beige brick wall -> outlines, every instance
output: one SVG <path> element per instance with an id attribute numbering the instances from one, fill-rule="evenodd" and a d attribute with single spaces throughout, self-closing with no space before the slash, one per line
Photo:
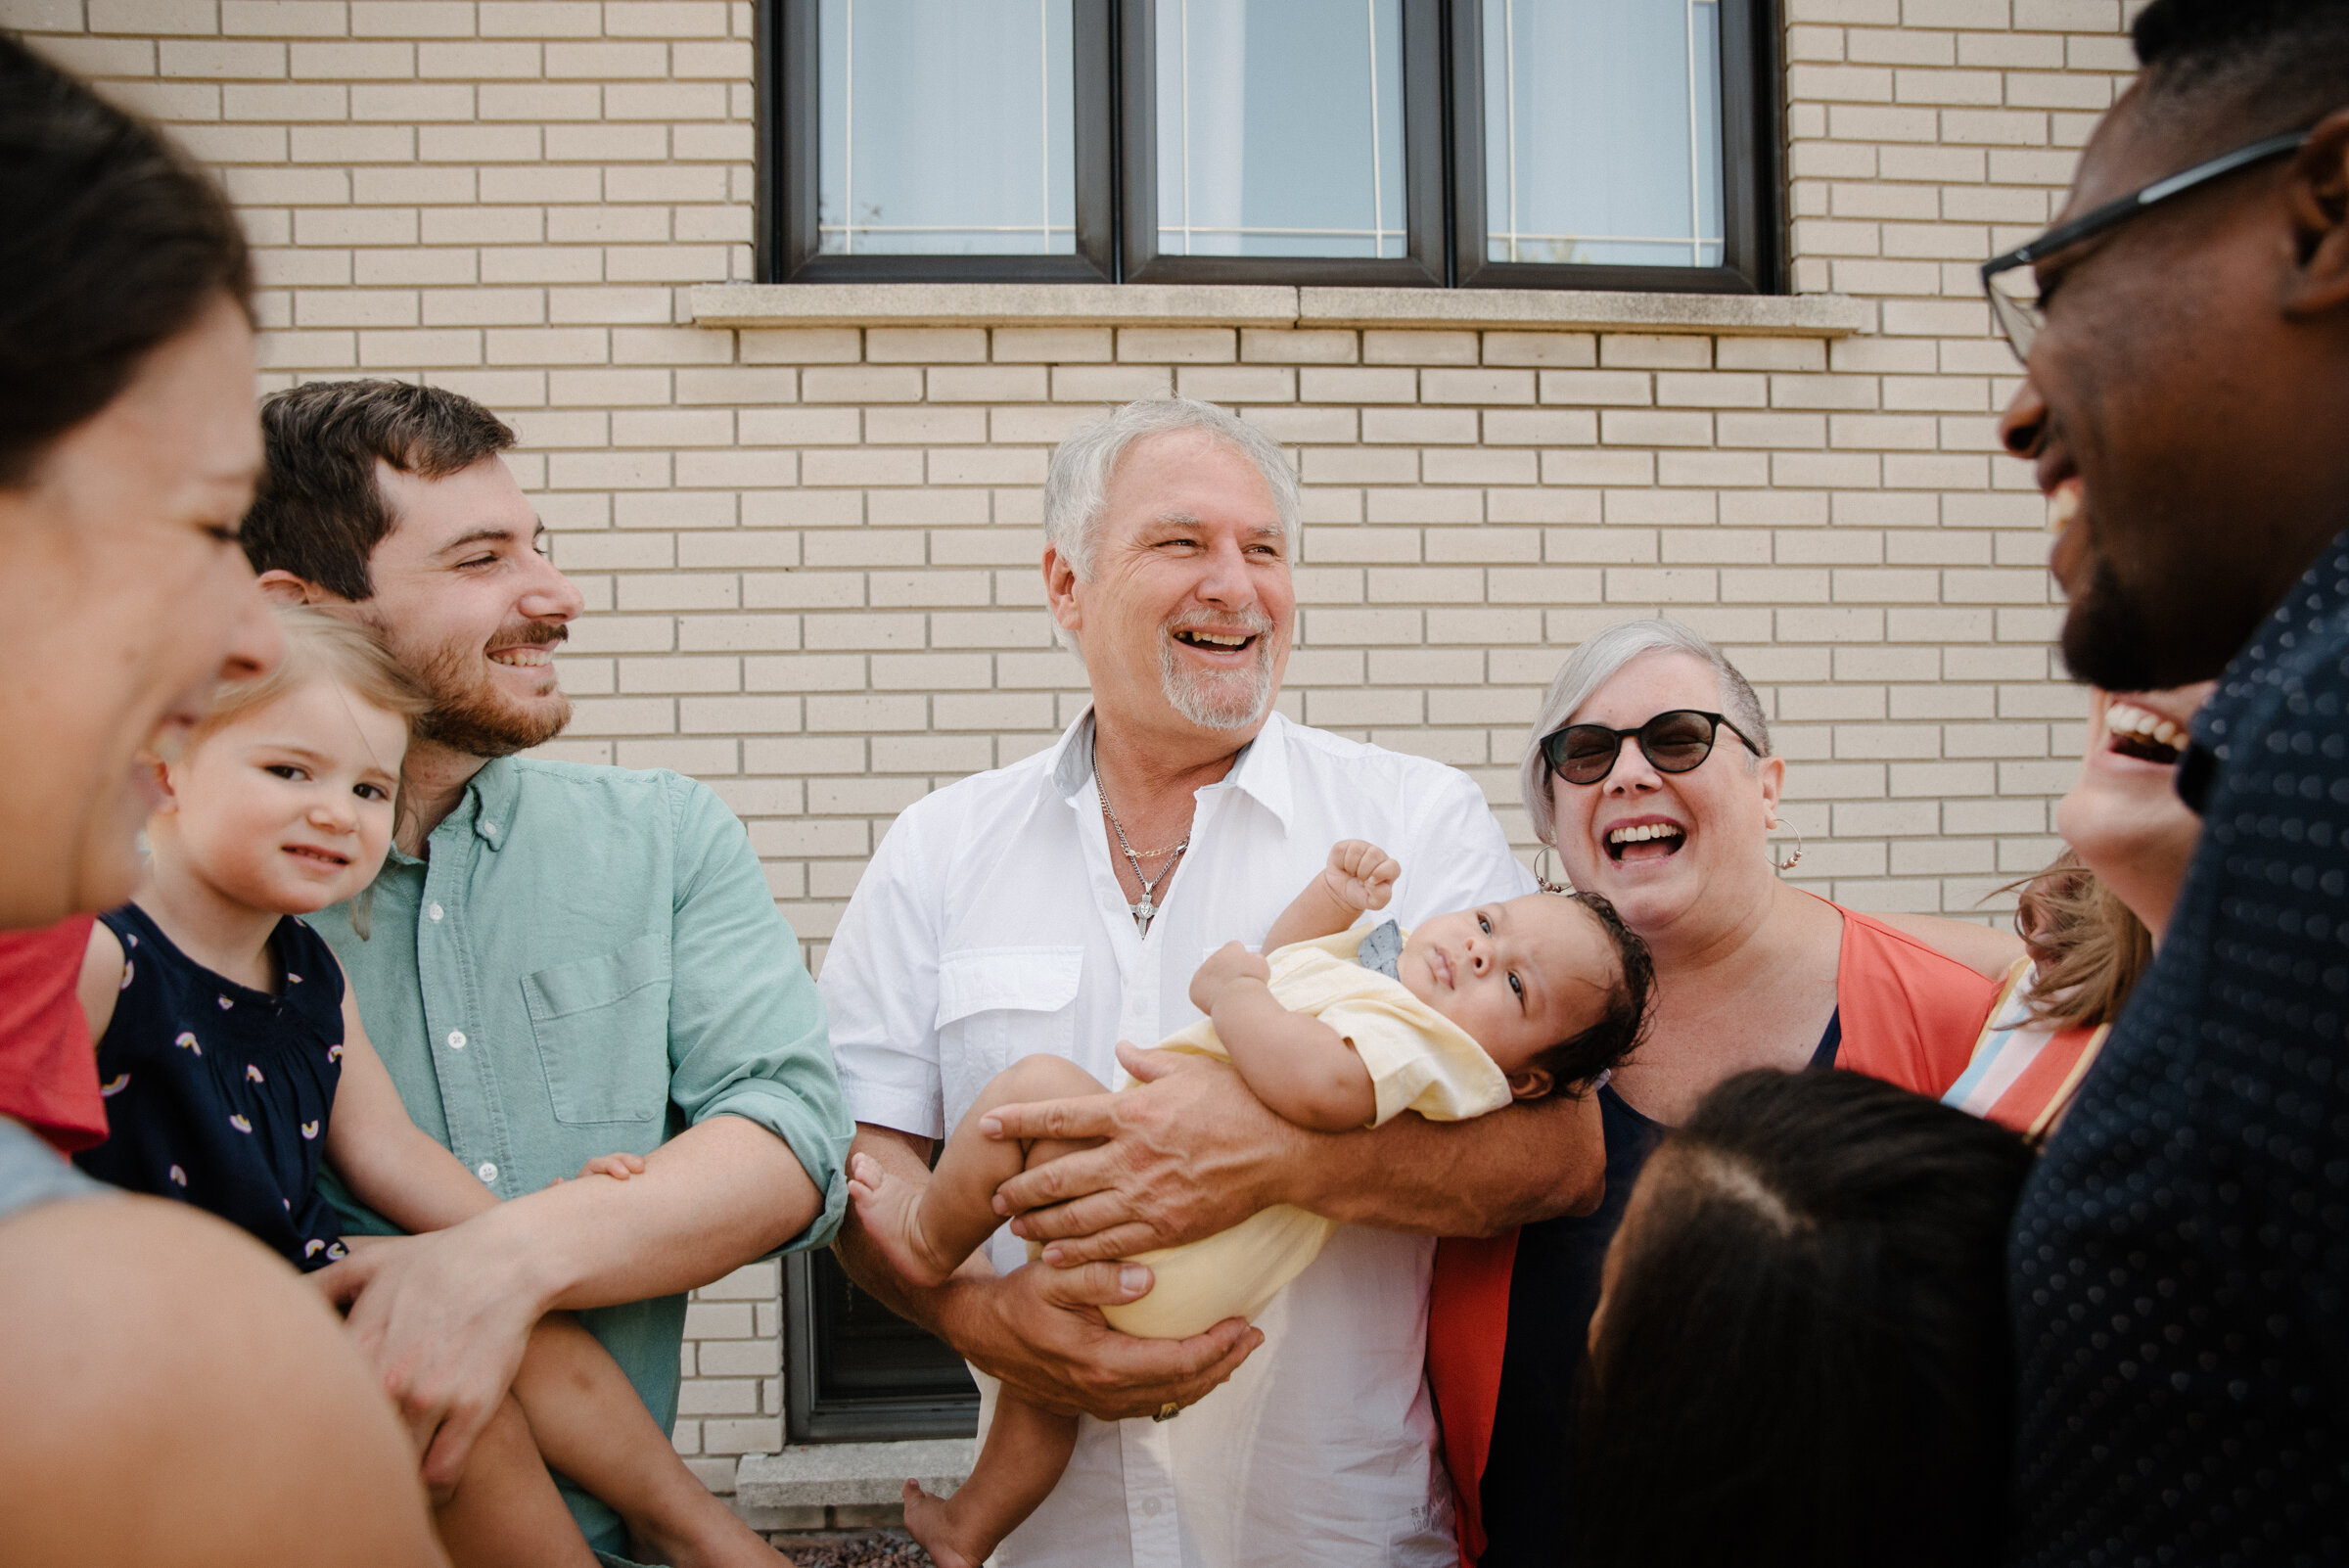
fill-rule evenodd
<path id="1" fill-rule="evenodd" d="M 1972 911 L 1986 891 L 2050 856 L 2049 803 L 2072 778 L 2083 699 L 2051 674 L 2043 514 L 2022 468 L 1996 455 L 1993 424 L 2016 367 L 1987 330 L 1973 263 L 2046 223 L 2087 132 L 2131 66 L 2118 0 L 1786 0 L 1794 281 L 1870 301 L 1876 329 L 1839 341 L 1510 332 L 1094 328 L 707 330 L 691 326 L 684 285 L 751 276 L 752 8 L 717 0 L 0 0 L 0 21 L 173 128 L 227 180 L 260 251 L 265 383 L 360 374 L 422 378 L 480 396 L 521 429 L 519 470 L 591 607 L 562 667 L 579 709 L 561 756 L 682 769 L 708 780 L 746 817 L 778 898 L 815 955 L 893 813 L 934 786 L 1041 748 L 1074 712 L 1081 678 L 1040 611 L 1036 487 L 1051 441 L 1105 401 L 1176 391 L 1237 405 L 1298 450 L 1307 486 L 1303 636 L 1283 702 L 1291 715 L 1469 768 L 1524 842 L 1511 773 L 1541 688 L 1576 638 L 1617 617 L 1666 611 L 1727 643 L 1773 710 L 1812 885 L 1866 908 Z M 721 1488 L 735 1455 L 779 1441 L 775 1271 L 763 1264 L 699 1294 L 678 1443 Z"/>

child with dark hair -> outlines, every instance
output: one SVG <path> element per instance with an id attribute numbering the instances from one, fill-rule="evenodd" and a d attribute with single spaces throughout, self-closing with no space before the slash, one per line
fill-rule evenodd
<path id="1" fill-rule="evenodd" d="M 1597 896 L 1542 893 L 1430 918 L 1412 930 L 1357 920 L 1387 903 L 1402 867 L 1375 845 L 1348 840 L 1333 846 L 1326 866 L 1267 931 L 1263 957 L 1232 942 L 1208 958 L 1192 979 L 1191 999 L 1206 1017 L 1161 1043 L 1166 1048 L 1226 1059 L 1268 1109 L 1300 1126 L 1330 1132 L 1382 1124 L 1407 1110 L 1433 1120 L 1461 1120 L 1601 1079 L 1638 1043 L 1654 976 L 1645 945 Z M 1038 1054 L 1014 1064 L 988 1084 L 951 1136 L 927 1183 L 906 1182 L 862 1154 L 852 1158 L 850 1193 L 868 1235 L 903 1278 L 940 1284 L 1003 1222 L 991 1206 L 999 1184 L 1073 1146 L 990 1136 L 989 1112 L 1007 1104 L 1101 1091 L 1088 1073 L 1061 1057 Z M 1337 1222 L 1278 1204 L 1202 1241 L 1141 1255 L 1156 1283 L 1139 1302 L 1102 1310 L 1111 1327 L 1146 1338 L 1186 1339 L 1230 1316 L 1253 1318 L 1322 1250 Z M 1027 1403 L 1004 1389 L 970 1480 L 944 1501 L 905 1482 L 906 1526 L 942 1568 L 974 1568 L 1053 1491 L 1072 1454 L 1078 1420 Z"/>
<path id="2" fill-rule="evenodd" d="M 2009 1130 L 1860 1074 L 1755 1071 L 1722 1083 L 1647 1163 L 1606 1259 L 1603 1295 L 1590 1326 L 1590 1379 L 1582 1443 L 1576 1562 L 1595 1567 L 1735 1563 L 1741 1568 L 1875 1568 L 1987 1563 L 1996 1548 L 2008 1448 L 2013 1360 L 2004 1310 L 2004 1233 L 2033 1156 Z"/>

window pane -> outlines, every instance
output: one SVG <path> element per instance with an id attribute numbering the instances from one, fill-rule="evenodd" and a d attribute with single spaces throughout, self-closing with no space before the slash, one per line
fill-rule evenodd
<path id="1" fill-rule="evenodd" d="M 861 1400 L 925 1398 L 950 1403 L 975 1396 L 975 1388 L 964 1361 L 950 1347 L 892 1312 L 853 1283 L 828 1250 L 809 1254 L 815 1367 L 794 1369 L 794 1375 L 814 1377 L 816 1400 L 829 1404 Z"/>
<path id="2" fill-rule="evenodd" d="M 1484 0 L 1488 260 L 1594 264 L 1708 266 L 1723 265 L 1719 9 L 1715 0 Z"/>
<path id="3" fill-rule="evenodd" d="M 820 144 L 819 205 L 820 250 L 823 254 L 1074 254 L 1075 236 L 1072 0 L 821 0 L 818 12 Z"/>
<path id="4" fill-rule="evenodd" d="M 1402 257 L 1406 246 L 1402 91 L 1402 0 L 1157 0 L 1156 69 L 1159 251 L 1166 254 L 1278 256 Z"/>

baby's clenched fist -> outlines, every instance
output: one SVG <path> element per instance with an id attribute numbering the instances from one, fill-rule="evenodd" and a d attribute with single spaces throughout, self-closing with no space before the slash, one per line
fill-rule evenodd
<path id="1" fill-rule="evenodd" d="M 1374 910 L 1386 906 L 1401 869 L 1399 863 L 1382 849 L 1363 840 L 1345 840 L 1334 845 L 1323 872 L 1325 887 L 1343 904 L 1357 910 Z"/>

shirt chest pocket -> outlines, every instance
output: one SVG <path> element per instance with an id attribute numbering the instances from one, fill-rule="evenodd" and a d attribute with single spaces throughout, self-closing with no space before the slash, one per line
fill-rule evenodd
<path id="1" fill-rule="evenodd" d="M 662 1116 L 668 1099 L 669 1068 L 668 1047 L 671 972 L 667 935 L 653 932 L 608 954 L 542 970 L 524 978 L 523 991 L 556 1120 L 565 1124 L 643 1123 Z"/>
<path id="2" fill-rule="evenodd" d="M 944 1094 L 950 1113 L 958 1116 L 990 1078 L 1021 1056 L 1043 1053 L 1075 1058 L 1077 999 L 1082 980 L 1083 948 L 1080 946 L 980 948 L 946 952 L 940 959 L 937 1024 Z"/>

